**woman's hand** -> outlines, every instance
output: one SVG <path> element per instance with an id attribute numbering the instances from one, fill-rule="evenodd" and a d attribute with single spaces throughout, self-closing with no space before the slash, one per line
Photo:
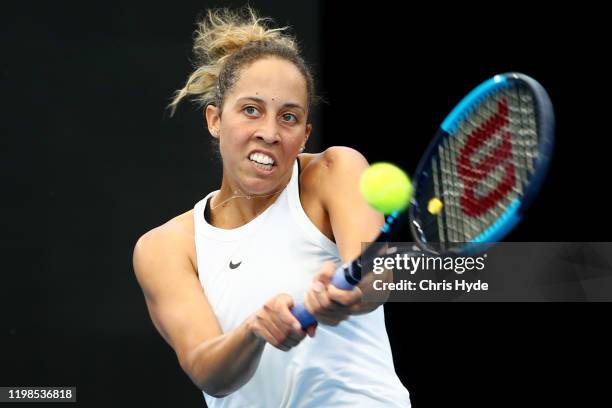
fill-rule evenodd
<path id="1" fill-rule="evenodd" d="M 289 294 L 279 294 L 269 300 L 249 318 L 248 327 L 255 336 L 260 339 L 283 351 L 288 351 L 299 344 L 304 338 L 307 335 L 314 338 L 316 326 L 309 327 L 306 331 L 302 330 L 299 321 L 291 314 L 291 309 L 294 305 L 293 300 Z"/>
<path id="2" fill-rule="evenodd" d="M 362 292 L 359 287 L 355 287 L 351 290 L 342 290 L 337 288 L 331 284 L 331 280 L 336 269 L 336 265 L 331 262 L 326 262 L 314 277 L 312 285 L 305 298 L 304 304 L 309 312 L 314 315 L 317 321 L 323 324 L 334 326 L 338 325 L 342 321 L 347 319 L 351 314 L 355 314 L 359 312 L 362 298 Z"/>

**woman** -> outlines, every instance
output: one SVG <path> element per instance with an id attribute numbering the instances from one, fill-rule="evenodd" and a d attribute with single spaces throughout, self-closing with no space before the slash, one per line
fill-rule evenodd
<path id="1" fill-rule="evenodd" d="M 198 27 L 194 48 L 199 65 L 170 105 L 173 111 L 181 100 L 190 96 L 202 105 L 210 133 L 218 141 L 223 164 L 223 177 L 220 189 L 207 195 L 191 210 L 144 234 L 134 249 L 134 267 L 155 326 L 176 353 L 182 368 L 202 391 L 209 407 L 231 407 L 410 406 L 408 394 L 395 373 L 384 321 L 383 307 L 360 300 L 367 283 L 347 292 L 329 284 L 336 265 L 359 255 L 362 242 L 373 240 L 383 222 L 382 216 L 370 208 L 359 193 L 358 180 L 369 164 L 359 152 L 336 146 L 318 154 L 301 153 L 313 128 L 308 120 L 314 94 L 312 75 L 299 54 L 295 42 L 280 29 L 271 29 L 248 8 L 244 14 L 223 10 L 211 11 Z M 291 306 L 302 300 L 320 324 L 304 331 L 291 313 Z"/>

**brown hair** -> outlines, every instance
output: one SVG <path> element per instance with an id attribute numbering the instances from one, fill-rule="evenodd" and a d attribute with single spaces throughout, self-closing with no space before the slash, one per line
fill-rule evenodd
<path id="1" fill-rule="evenodd" d="M 303 75 L 306 81 L 309 109 L 315 101 L 313 75 L 301 56 L 295 38 L 284 33 L 288 27 L 270 28 L 271 18 L 259 18 L 255 11 L 248 6 L 237 11 L 226 9 L 209 10 L 206 16 L 198 24 L 195 34 L 193 50 L 195 58 L 195 66 L 184 87 L 176 91 L 172 101 L 168 106 L 171 110 L 171 116 L 175 113 L 177 106 L 181 100 L 188 96 L 201 107 L 212 104 L 221 110 L 226 94 L 231 90 L 237 79 L 241 69 L 264 57 L 277 57 L 293 63 Z"/>

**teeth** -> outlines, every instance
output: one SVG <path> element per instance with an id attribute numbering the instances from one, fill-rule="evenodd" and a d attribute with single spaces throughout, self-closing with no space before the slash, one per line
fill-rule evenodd
<path id="1" fill-rule="evenodd" d="M 271 170 L 273 166 L 270 164 L 261 164 L 253 161 L 252 164 L 253 162 L 255 166 L 261 169 L 270 171 Z"/>
<path id="2" fill-rule="evenodd" d="M 274 164 L 274 160 L 270 157 L 264 154 L 260 153 L 252 153 L 249 157 L 249 159 L 256 162 L 260 164 L 268 165 L 272 165 Z"/>

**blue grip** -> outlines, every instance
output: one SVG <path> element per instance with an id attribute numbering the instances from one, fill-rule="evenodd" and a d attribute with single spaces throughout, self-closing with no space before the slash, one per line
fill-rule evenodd
<path id="1" fill-rule="evenodd" d="M 308 327 L 314 324 L 316 320 L 313 315 L 308 312 L 303 303 L 295 305 L 291 311 L 293 315 L 297 318 L 301 325 L 304 330 Z"/>
<path id="2" fill-rule="evenodd" d="M 331 283 L 336 287 L 339 289 L 348 290 L 352 290 L 354 286 L 354 285 L 349 282 L 346 280 L 345 267 L 341 265 L 335 272 L 332 278 L 332 279 Z"/>
<path id="3" fill-rule="evenodd" d="M 352 272 L 353 268 L 352 264 L 347 265 L 343 265 L 336 269 L 331 282 L 337 288 L 345 290 L 353 290 L 354 285 L 346 280 L 345 268 Z M 315 317 L 306 309 L 303 303 L 301 303 L 294 306 L 291 311 L 292 313 L 300 323 L 303 330 L 312 325 L 316 322 Z"/>

